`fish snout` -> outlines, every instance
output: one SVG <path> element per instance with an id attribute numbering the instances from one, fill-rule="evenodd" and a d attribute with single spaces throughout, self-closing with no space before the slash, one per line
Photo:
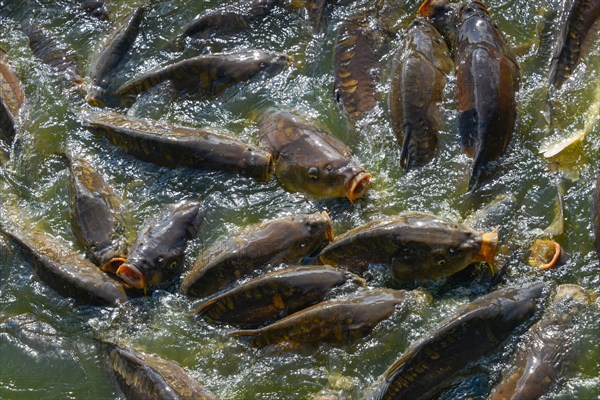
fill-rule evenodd
<path id="1" fill-rule="evenodd" d="M 360 198 L 363 197 L 366 192 L 371 181 L 371 174 L 365 171 L 361 171 L 356 174 L 349 179 L 346 183 L 346 195 L 351 203 Z"/>
<path id="2" fill-rule="evenodd" d="M 144 276 L 138 268 L 130 264 L 124 263 L 117 269 L 116 274 L 117 276 L 132 287 L 138 289 L 146 289 L 146 282 Z"/>

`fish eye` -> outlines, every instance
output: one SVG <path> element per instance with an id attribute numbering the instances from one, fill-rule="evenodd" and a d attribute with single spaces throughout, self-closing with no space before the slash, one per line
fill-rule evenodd
<path id="1" fill-rule="evenodd" d="M 177 267 L 177 263 L 178 262 L 174 261 L 172 262 L 168 265 L 168 267 L 171 271 L 172 270 L 176 268 Z"/>
<path id="2" fill-rule="evenodd" d="M 262 69 L 265 69 L 267 66 L 268 65 L 264 62 L 260 62 L 259 66 L 261 70 Z"/>
<path id="3" fill-rule="evenodd" d="M 333 166 L 330 164 L 326 166 L 325 169 L 328 173 L 332 172 L 333 170 Z"/>
<path id="4" fill-rule="evenodd" d="M 308 176 L 312 179 L 317 180 L 319 177 L 319 169 L 315 167 L 311 167 L 308 171 Z"/>
<path id="5" fill-rule="evenodd" d="M 442 266 L 446 264 L 446 260 L 445 259 L 441 259 L 436 263 L 440 266 Z"/>

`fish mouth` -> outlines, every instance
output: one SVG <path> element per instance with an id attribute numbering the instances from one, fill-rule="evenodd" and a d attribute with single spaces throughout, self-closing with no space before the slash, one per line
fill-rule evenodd
<path id="1" fill-rule="evenodd" d="M 101 270 L 105 272 L 110 272 L 108 273 L 116 274 L 121 265 L 123 265 L 126 261 L 126 259 L 122 257 L 114 257 L 109 261 L 105 263 L 101 266 Z"/>
<path id="2" fill-rule="evenodd" d="M 325 236 L 328 242 L 329 242 L 333 241 L 334 237 L 333 223 L 330 216 L 329 216 L 328 212 L 322 210 L 321 215 L 324 219 L 325 225 Z"/>
<path id="3" fill-rule="evenodd" d="M 552 240 L 538 240 L 533 244 L 531 251 L 531 255 L 529 259 L 529 264 L 543 271 L 555 267 L 560 261 L 562 254 L 562 249 L 559 243 Z"/>
<path id="4" fill-rule="evenodd" d="M 482 234 L 482 242 L 480 252 L 481 261 L 492 263 L 494 262 L 495 255 L 498 243 L 498 234 L 496 230 L 491 232 Z"/>
<path id="5" fill-rule="evenodd" d="M 142 273 L 134 266 L 130 264 L 122 264 L 116 272 L 117 276 L 132 287 L 138 289 L 146 289 L 146 284 L 145 279 Z"/>
<path id="6" fill-rule="evenodd" d="M 436 13 L 436 9 L 441 5 L 447 4 L 447 0 L 425 0 L 421 5 L 418 10 L 418 14 L 424 17 L 431 17 L 435 15 Z"/>
<path id="7" fill-rule="evenodd" d="M 355 175 L 347 184 L 347 197 L 351 203 L 360 198 L 363 197 L 368 187 L 371 180 L 371 174 L 367 172 L 362 171 Z"/>

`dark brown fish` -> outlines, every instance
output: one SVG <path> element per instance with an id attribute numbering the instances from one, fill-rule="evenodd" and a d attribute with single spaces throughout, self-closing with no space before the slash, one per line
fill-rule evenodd
<path id="1" fill-rule="evenodd" d="M 215 396 L 203 386 L 190 376 L 182 367 L 175 363 L 150 354 L 130 350 L 108 343 L 101 343 L 107 355 L 107 363 L 122 391 L 126 398 L 130 400 L 216 400 Z"/>
<path id="2" fill-rule="evenodd" d="M 81 304 L 101 305 L 114 306 L 127 300 L 127 296 L 123 284 L 111 278 L 78 253 L 73 251 L 63 242 L 46 233 L 39 230 L 32 226 L 26 226 L 7 220 L 9 215 L 3 215 L 3 219 L 0 225 L 0 229 L 10 238 L 20 246 L 24 254 L 31 263 L 40 279 L 62 296 L 73 298 Z M 2 210 L 4 214 L 7 210 Z"/>
<path id="3" fill-rule="evenodd" d="M 327 25 L 328 17 L 328 11 L 330 0 L 304 0 L 304 6 L 306 10 L 308 17 L 310 23 L 312 28 L 315 33 L 322 33 L 325 29 Z"/>
<path id="4" fill-rule="evenodd" d="M 370 182 L 371 175 L 353 161 L 350 149 L 334 137 L 299 117 L 286 111 L 268 110 L 260 117 L 259 126 L 260 144 L 273 154 L 275 162 L 275 173 L 285 189 L 293 192 L 300 191 L 318 198 L 346 197 L 352 202 L 364 195 Z"/>
<path id="5" fill-rule="evenodd" d="M 564 8 L 561 16 L 559 29 L 556 41 L 554 45 L 554 51 L 550 66 L 549 80 L 551 85 L 558 89 L 570 76 L 578 64 L 583 51 L 583 47 L 590 33 L 593 33 L 592 27 L 600 17 L 600 1 L 596 0 L 568 0 L 564 2 Z"/>
<path id="6" fill-rule="evenodd" d="M 8 64 L 8 58 L 1 48 L 0 51 L 0 141 L 3 141 L 7 146 L 11 145 L 16 133 L 16 123 L 20 111 L 25 100 L 25 96 L 18 78 L 11 69 Z"/>
<path id="7" fill-rule="evenodd" d="M 327 266 L 294 266 L 260 276 L 221 294 L 211 299 L 200 306 L 197 311 L 197 315 L 242 328 L 257 328 L 262 325 L 279 319 L 324 300 L 335 288 L 350 282 L 361 286 L 365 286 L 365 280 L 347 271 Z"/>
<path id="8" fill-rule="evenodd" d="M 401 147 L 401 166 L 407 171 L 424 165 L 429 162 L 435 157 L 437 144 L 437 133 L 440 124 L 439 103 L 442 99 L 443 92 L 446 82 L 446 77 L 454 67 L 447 44 L 434 26 L 426 18 L 418 17 L 410 24 L 405 40 L 403 49 L 399 56 L 398 64 L 393 73 L 389 97 L 389 102 L 392 124 L 397 140 Z"/>
<path id="9" fill-rule="evenodd" d="M 185 276 L 181 284 L 182 293 L 197 297 L 206 297 L 232 285 L 237 280 L 255 275 L 255 270 L 259 269 L 263 271 L 269 266 L 275 266 L 281 263 L 294 263 L 300 261 L 304 257 L 317 250 L 333 239 L 333 231 L 332 222 L 327 213 L 322 212 L 311 214 L 302 214 L 266 222 L 262 224 L 249 226 L 231 238 L 219 241 L 198 257 L 190 272 Z"/>
<path id="10" fill-rule="evenodd" d="M 362 117 L 376 106 L 375 74 L 378 67 L 378 59 L 375 52 L 376 44 L 376 29 L 373 25 L 375 22 L 368 18 L 358 15 L 344 21 L 341 25 L 334 57 L 334 95 L 337 102 L 342 104 L 347 113 L 352 117 L 357 119 Z"/>
<path id="11" fill-rule="evenodd" d="M 86 99 L 89 104 L 100 107 L 104 107 L 106 98 L 112 93 L 106 93 L 111 84 L 114 73 L 132 47 L 138 35 L 145 11 L 143 7 L 139 7 L 129 14 L 126 19 L 119 24 L 113 32 L 106 40 L 101 51 L 92 62 L 90 69 L 89 76 L 91 83 Z"/>
<path id="12" fill-rule="evenodd" d="M 252 22 L 268 15 L 273 8 L 277 6 L 281 7 L 285 5 L 285 0 L 244 0 L 238 3 L 206 11 L 197 17 L 184 28 L 183 37 L 207 37 L 216 34 L 224 34 L 235 33 L 249 28 Z"/>
<path id="13" fill-rule="evenodd" d="M 201 203 L 193 201 L 182 201 L 162 213 L 140 233 L 131 253 L 116 271 L 116 275 L 132 287 L 138 289 L 145 289 L 150 285 L 156 285 L 179 274 L 183 264 L 185 252 L 188 242 L 197 235 L 204 216 Z"/>
<path id="14" fill-rule="evenodd" d="M 68 185 L 71 207 L 71 224 L 73 232 L 80 243 L 87 251 L 92 261 L 106 271 L 114 272 L 123 261 L 128 252 L 129 245 L 125 237 L 126 230 L 121 212 L 122 208 L 122 201 L 114 192 L 112 188 L 94 168 L 87 162 L 80 158 L 67 157 L 69 173 Z"/>
<path id="15" fill-rule="evenodd" d="M 489 171 L 492 163 L 504 154 L 511 140 L 516 120 L 516 92 L 519 87 L 519 68 L 499 29 L 491 20 L 483 3 L 479 1 L 472 1 L 462 5 L 459 10 L 459 21 L 456 49 L 457 106 L 459 113 L 459 127 L 462 145 L 467 155 L 474 158 L 469 186 L 469 190 L 474 190 L 481 182 Z"/>
<path id="16" fill-rule="evenodd" d="M 171 168 L 184 167 L 189 167 L 213 170 L 223 170 L 251 177 L 261 181 L 270 180 L 273 166 L 273 160 L 271 154 L 255 146 L 240 142 L 233 138 L 202 129 L 185 128 L 147 119 L 139 119 L 120 114 L 106 113 L 91 114 L 86 117 L 87 124 L 96 133 L 103 135 L 126 152 L 142 160 Z"/>
<path id="17" fill-rule="evenodd" d="M 225 53 L 205 55 L 185 60 L 147 72 L 138 77 L 128 81 L 117 90 L 117 94 L 122 97 L 124 103 L 130 103 L 138 95 L 163 82 L 169 81 L 179 91 L 211 96 L 218 94 L 233 84 L 246 81 L 261 73 L 274 74 L 278 73 L 290 63 L 291 57 L 282 54 L 257 50 L 250 50 L 242 52 L 226 54 Z"/>
<path id="18" fill-rule="evenodd" d="M 574 343 L 577 339 L 576 335 L 578 318 L 591 302 L 591 298 L 580 286 L 569 284 L 558 286 L 554 300 L 545 311 L 541 320 L 529 330 L 521 346 L 519 346 L 517 352 L 509 363 L 510 369 L 505 372 L 505 379 L 493 390 L 490 400 L 537 400 L 546 394 L 552 386 L 569 373 L 569 369 L 573 367 Z"/>
<path id="19" fill-rule="evenodd" d="M 592 222 L 595 240 L 595 246 L 599 259 L 600 257 L 600 172 L 598 172 L 596 178 L 595 187 L 593 190 L 593 199 L 592 218 Z"/>
<path id="20" fill-rule="evenodd" d="M 509 288 L 496 291 L 471 302 L 459 312 L 457 316 L 444 322 L 440 328 L 420 341 L 410 346 L 404 353 L 383 375 L 376 384 L 376 389 L 366 398 L 372 400 L 397 400 L 404 399 L 417 400 L 435 398 L 435 393 L 442 385 L 470 362 L 474 361 L 493 350 L 511 334 L 515 328 L 530 318 L 536 310 L 536 301 L 543 296 L 544 284 L 538 283 L 521 288 Z"/>
<path id="21" fill-rule="evenodd" d="M 75 0 L 80 6 L 82 8 L 89 14 L 100 20 L 106 21 L 109 20 L 110 14 L 106 2 L 103 0 Z"/>
<path id="22" fill-rule="evenodd" d="M 364 295 L 364 294 L 348 300 L 334 300 L 323 302 L 297 312 L 263 328 L 252 330 L 242 330 L 231 332 L 234 337 L 248 337 L 252 346 L 261 347 L 276 344 L 302 344 L 317 345 L 323 343 L 328 343 L 338 345 L 348 345 L 369 334 L 376 325 L 393 314 L 397 305 L 409 300 L 412 294 L 411 292 L 399 290 L 380 289 Z"/>
<path id="23" fill-rule="evenodd" d="M 493 262 L 498 240 L 497 232 L 481 233 L 448 219 L 422 213 L 411 212 L 374 221 L 349 231 L 338 237 L 321 251 L 319 256 L 322 263 L 342 266 L 358 273 L 364 272 L 370 263 L 390 266 L 396 279 L 403 282 L 410 282 L 416 279 L 431 279 L 450 275 L 463 269 L 473 262 L 482 261 Z"/>

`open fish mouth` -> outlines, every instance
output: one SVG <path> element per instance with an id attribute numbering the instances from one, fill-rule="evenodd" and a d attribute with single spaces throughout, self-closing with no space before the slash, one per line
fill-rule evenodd
<path id="1" fill-rule="evenodd" d="M 123 265 L 126 261 L 126 259 L 122 257 L 114 257 L 109 261 L 105 263 L 101 266 L 101 270 L 105 272 L 110 272 L 108 273 L 116 274 L 121 265 Z"/>
<path id="2" fill-rule="evenodd" d="M 562 255 L 562 249 L 559 243 L 552 240 L 537 240 L 531 248 L 531 254 L 529 260 L 529 264 L 541 270 L 545 270 L 553 268 L 560 262 Z"/>
<path id="3" fill-rule="evenodd" d="M 116 275 L 125 282 L 132 287 L 138 289 L 146 289 L 146 284 L 145 279 L 142 273 L 135 266 L 128 264 L 123 264 L 116 270 Z"/>
<path id="4" fill-rule="evenodd" d="M 363 171 L 355 175 L 347 184 L 347 197 L 351 203 L 360 198 L 363 197 L 370 183 L 371 179 L 371 174 Z"/>
<path id="5" fill-rule="evenodd" d="M 482 242 L 480 252 L 480 261 L 488 262 L 489 263 L 493 263 L 495 257 L 496 251 L 498 244 L 498 234 L 496 230 L 491 232 L 482 234 Z"/>

